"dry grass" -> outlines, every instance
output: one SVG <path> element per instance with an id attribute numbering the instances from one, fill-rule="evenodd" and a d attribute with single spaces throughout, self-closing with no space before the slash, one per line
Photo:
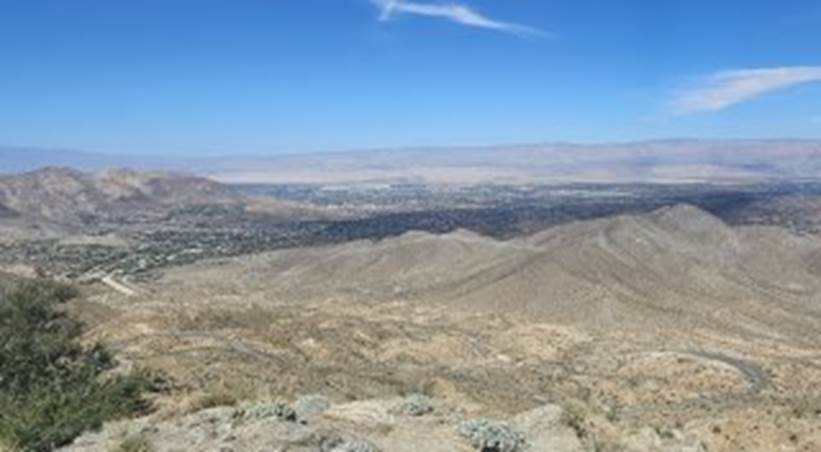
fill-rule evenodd
<path id="1" fill-rule="evenodd" d="M 110 452 L 155 452 L 155 447 L 153 443 L 147 435 L 143 433 L 136 433 L 127 436 L 117 445 L 112 448 Z"/>

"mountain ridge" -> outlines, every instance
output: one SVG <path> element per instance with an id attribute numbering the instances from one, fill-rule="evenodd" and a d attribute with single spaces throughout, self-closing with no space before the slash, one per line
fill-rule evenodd
<path id="1" fill-rule="evenodd" d="M 439 235 L 415 232 L 378 242 L 362 241 L 339 245 L 277 251 L 253 259 L 268 279 L 264 283 L 280 300 L 305 301 L 329 300 L 390 301 L 403 300 L 456 306 L 472 310 L 513 313 L 532 318 L 607 328 L 718 329 L 776 337 L 787 333 L 799 341 L 821 321 L 821 281 L 806 263 L 821 256 L 821 241 L 813 237 L 798 237 L 780 228 L 730 227 L 709 213 L 692 206 L 676 206 L 641 215 L 629 215 L 565 224 L 531 236 L 504 241 L 462 232 Z M 185 275 L 209 287 L 207 281 L 231 267 L 210 268 L 208 263 L 170 271 L 171 281 Z M 230 277 L 253 288 L 261 283 L 239 274 Z M 786 333 L 781 326 L 786 322 L 794 327 Z"/>
<path id="2" fill-rule="evenodd" d="M 37 170 L 14 175 L 0 175 L 0 213 L 7 211 L 10 217 L 21 217 L 32 222 L 47 222 L 61 224 L 81 225 L 94 219 L 115 220 L 137 214 L 152 215 L 166 209 L 196 204 L 236 204 L 242 197 L 231 189 L 216 182 L 200 177 L 168 173 L 139 173 L 132 170 L 118 169 L 95 173 L 86 173 L 71 168 L 50 166 Z"/>

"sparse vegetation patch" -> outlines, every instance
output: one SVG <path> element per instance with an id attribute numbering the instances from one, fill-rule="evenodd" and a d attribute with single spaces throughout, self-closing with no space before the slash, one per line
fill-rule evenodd
<path id="1" fill-rule="evenodd" d="M 110 352 L 101 346 L 83 347 L 79 341 L 83 326 L 67 315 L 62 305 L 78 294 L 74 289 L 65 285 L 42 280 L 20 283 L 14 288 L 0 293 L 0 404 L 0 448 L 24 451 L 48 451 L 68 443 L 84 431 L 98 428 L 107 420 L 146 412 L 147 406 L 142 394 L 149 388 L 148 380 L 138 375 L 110 377 L 104 374 L 115 366 Z"/>
<path id="2" fill-rule="evenodd" d="M 418 394 L 414 394 L 407 397 L 391 410 L 394 414 L 412 416 L 417 417 L 426 415 L 431 413 L 435 410 L 431 399 L 426 396 Z"/>
<path id="3" fill-rule="evenodd" d="M 298 418 L 296 411 L 289 405 L 283 402 L 246 402 L 241 405 L 234 415 L 235 418 L 240 419 L 250 418 L 255 419 L 260 419 L 275 418 L 282 421 L 292 422 L 296 422 Z"/>
<path id="4" fill-rule="evenodd" d="M 464 437 L 470 441 L 473 447 L 482 452 L 518 452 L 524 450 L 526 443 L 523 435 L 513 430 L 507 423 L 488 420 L 486 419 L 475 419 L 463 422 L 459 427 L 459 433 Z"/>
<path id="5" fill-rule="evenodd" d="M 111 452 L 154 452 L 155 448 L 152 442 L 145 433 L 137 433 L 136 434 L 132 434 L 123 439 L 123 441 Z"/>

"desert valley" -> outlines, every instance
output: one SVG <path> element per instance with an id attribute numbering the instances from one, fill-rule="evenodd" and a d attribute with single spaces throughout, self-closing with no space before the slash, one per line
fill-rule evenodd
<path id="1" fill-rule="evenodd" d="M 479 180 L 430 181 L 391 171 L 357 179 L 268 180 L 233 178 L 211 168 L 196 172 L 50 167 L 0 175 L 0 263 L 7 292 L 26 279 L 46 277 L 73 284 L 79 291 L 63 308 L 83 325 L 82 344 L 103 344 L 115 356 L 110 375 L 138 372 L 152 383 L 139 416 L 112 421 L 56 445 L 68 450 L 329 451 L 817 451 L 821 443 L 821 181 L 791 171 L 809 171 L 800 161 L 821 161 L 819 144 L 786 145 L 792 158 L 775 158 L 742 175 L 721 155 L 726 143 L 697 143 L 691 156 L 677 143 L 676 161 L 622 162 L 630 180 L 567 180 L 546 166 L 538 184 L 530 177 L 510 179 L 511 169 L 443 155 L 426 163 L 429 174 L 471 174 Z M 696 164 L 714 169 L 694 180 L 643 180 L 635 174 L 685 174 Z M 614 161 L 592 159 L 578 174 L 593 174 Z M 762 155 L 784 151 L 778 144 L 758 143 L 751 148 Z"/>

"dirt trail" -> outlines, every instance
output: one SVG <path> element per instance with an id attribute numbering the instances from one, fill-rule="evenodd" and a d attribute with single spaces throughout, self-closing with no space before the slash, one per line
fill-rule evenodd
<path id="1" fill-rule="evenodd" d="M 137 295 L 139 293 L 137 291 L 114 279 L 114 277 L 110 275 L 107 275 L 100 280 L 110 288 L 127 297 L 132 297 Z"/>

